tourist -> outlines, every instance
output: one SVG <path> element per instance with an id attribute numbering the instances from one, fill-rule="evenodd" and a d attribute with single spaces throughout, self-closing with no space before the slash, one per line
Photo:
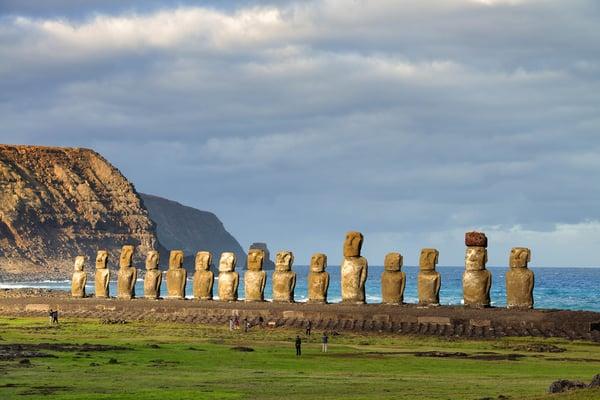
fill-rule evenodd
<path id="1" fill-rule="evenodd" d="M 326 332 L 323 332 L 322 339 L 322 352 L 327 352 L 328 344 L 328 336 Z"/>
<path id="2" fill-rule="evenodd" d="M 295 340 L 296 356 L 301 356 L 301 339 L 299 335 L 297 335 Z"/>
<path id="3" fill-rule="evenodd" d="M 240 323 L 239 316 L 235 316 L 234 322 L 235 326 L 235 329 L 238 330 L 240 329 Z"/>
<path id="4" fill-rule="evenodd" d="M 311 335 L 312 323 L 310 320 L 307 322 L 306 331 L 306 335 L 310 336 Z"/>
<path id="5" fill-rule="evenodd" d="M 245 332 L 248 332 L 250 328 L 250 326 L 251 326 L 249 321 L 245 318 L 244 321 L 244 328 Z"/>
<path id="6" fill-rule="evenodd" d="M 54 312 L 51 308 L 49 311 L 49 323 L 52 324 L 53 322 L 53 316 Z"/>
<path id="7" fill-rule="evenodd" d="M 233 331 L 234 327 L 234 321 L 233 317 L 230 317 L 229 322 L 229 330 L 232 331 Z"/>
<path id="8" fill-rule="evenodd" d="M 58 324 L 58 310 L 54 310 L 52 313 L 52 322 L 54 325 L 54 323 Z"/>

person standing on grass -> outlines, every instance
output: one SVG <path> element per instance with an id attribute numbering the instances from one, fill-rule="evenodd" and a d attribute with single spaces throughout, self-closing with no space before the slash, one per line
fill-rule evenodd
<path id="1" fill-rule="evenodd" d="M 309 336 L 311 335 L 312 324 L 313 323 L 309 320 L 306 327 L 306 335 Z"/>
<path id="2" fill-rule="evenodd" d="M 323 332 L 322 339 L 322 352 L 327 352 L 328 344 L 328 337 L 326 332 Z"/>
<path id="3" fill-rule="evenodd" d="M 229 330 L 232 331 L 233 331 L 234 327 L 234 322 L 233 317 L 230 317 L 229 322 Z"/>
<path id="4" fill-rule="evenodd" d="M 301 356 L 301 339 L 299 335 L 297 335 L 295 340 L 296 356 Z"/>
<path id="5" fill-rule="evenodd" d="M 58 310 L 54 310 L 52 313 L 52 322 L 54 325 L 54 323 L 58 324 Z"/>

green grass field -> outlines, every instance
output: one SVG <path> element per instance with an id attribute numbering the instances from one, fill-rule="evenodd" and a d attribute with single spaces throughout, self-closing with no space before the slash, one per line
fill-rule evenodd
<path id="1" fill-rule="evenodd" d="M 308 399 L 496 399 L 501 395 L 513 399 L 540 399 L 545 398 L 571 400 L 600 399 L 600 390 L 584 390 L 553 396 L 544 394 L 550 383 L 561 378 L 590 381 L 593 375 L 600 373 L 600 348 L 598 344 L 551 339 L 531 339 L 513 338 L 481 341 L 367 334 L 344 334 L 330 337 L 329 353 L 320 353 L 320 332 L 314 332 L 312 338 L 303 338 L 303 356 L 295 357 L 293 338 L 301 331 L 253 328 L 248 334 L 241 331 L 230 332 L 227 327 L 183 324 L 130 323 L 123 325 L 104 325 L 94 320 L 64 319 L 59 326 L 49 326 L 46 318 L 0 318 L 0 346 L 6 349 L 10 344 L 43 345 L 37 350 L 55 357 L 28 357 L 30 364 L 20 358 L 9 360 L 0 357 L 0 399 L 48 398 L 53 399 Z M 100 351 L 92 349 L 52 349 L 51 345 L 75 343 L 120 346 L 127 348 Z M 532 352 L 521 348 L 530 343 L 550 344 L 567 349 L 562 353 Z M 467 353 L 462 358 L 418 356 L 413 353 L 428 351 Z M 251 347 L 253 352 L 244 352 L 233 349 L 240 346 Z"/>

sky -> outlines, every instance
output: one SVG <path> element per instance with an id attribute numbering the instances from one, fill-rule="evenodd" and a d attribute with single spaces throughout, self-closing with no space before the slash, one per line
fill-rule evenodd
<path id="1" fill-rule="evenodd" d="M 267 242 L 272 253 L 285 249 L 294 251 L 297 264 L 308 264 L 312 252 L 326 252 L 330 264 L 339 264 L 346 230 L 360 230 L 365 236 L 363 253 L 373 265 L 382 265 L 386 252 L 402 252 L 405 265 L 416 265 L 421 247 L 439 248 L 441 266 L 464 264 L 464 231 L 483 230 L 489 238 L 489 265 L 507 265 L 510 247 L 524 246 L 532 248 L 532 266 L 600 266 L 600 221 L 600 2 L 593 0 L 369 0 L 185 2 L 139 1 L 0 0 L 0 143 L 92 147 L 122 171 L 140 192 L 150 193 L 215 213 L 245 249 L 253 242 Z"/>

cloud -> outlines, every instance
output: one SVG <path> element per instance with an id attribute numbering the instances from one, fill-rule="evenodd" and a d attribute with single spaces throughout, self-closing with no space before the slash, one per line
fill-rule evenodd
<path id="1" fill-rule="evenodd" d="M 345 230 L 362 229 L 367 235 L 364 251 L 379 264 L 392 249 L 416 255 L 420 247 L 436 245 L 445 251 L 444 264 L 461 264 L 463 231 L 479 227 L 492 233 L 491 264 L 504 263 L 511 238 L 521 246 L 531 244 L 543 265 L 559 265 L 569 261 L 556 251 L 588 242 L 589 226 L 599 220 L 599 165 L 600 33 L 597 23 L 600 11 L 592 1 L 515 1 L 427 0 L 417 1 L 314 1 L 214 3 L 200 7 L 194 2 L 87 2 L 54 1 L 51 7 L 34 8 L 28 1 L 2 3 L 0 19 L 0 140 L 8 142 L 94 147 L 123 171 L 140 189 L 215 212 L 244 246 L 258 240 L 296 251 L 298 263 L 306 263 L 316 249 L 338 255 Z M 589 265 L 593 258 L 578 250 L 571 263 Z"/>

